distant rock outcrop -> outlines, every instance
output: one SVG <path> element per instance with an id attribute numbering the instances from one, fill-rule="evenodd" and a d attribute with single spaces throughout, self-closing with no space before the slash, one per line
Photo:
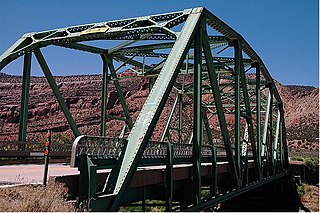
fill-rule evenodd
<path id="1" fill-rule="evenodd" d="M 100 118 L 102 75 L 84 75 L 82 76 L 77 76 L 55 77 L 58 85 L 67 105 L 71 112 L 82 134 L 98 135 L 100 130 Z M 285 111 L 285 119 L 287 130 L 287 139 L 292 140 L 317 141 L 319 126 L 319 88 L 307 86 L 286 86 L 276 82 L 276 85 L 283 100 Z M 27 137 L 27 141 L 41 140 L 43 137 L 43 132 L 50 128 L 55 132 L 59 132 L 68 137 L 73 138 L 72 133 L 66 120 L 45 78 L 41 77 L 32 77 L 31 79 L 29 103 Z M 17 140 L 18 132 L 20 104 L 20 100 L 22 85 L 22 78 L 19 76 L 11 76 L 0 72 L 0 141 L 9 140 Z M 128 107 L 134 122 L 137 117 L 148 94 L 148 80 L 143 78 L 130 78 L 121 80 L 121 84 Z M 112 116 L 125 117 L 115 89 L 111 81 L 108 86 L 108 104 L 107 106 L 108 114 Z M 185 108 L 183 113 L 184 121 L 186 128 L 183 133 L 185 136 L 192 127 L 192 109 L 187 107 L 193 102 L 186 98 L 184 101 Z M 121 131 L 124 122 L 112 120 L 107 122 L 107 131 L 108 135 L 116 137 Z M 158 138 L 165 124 L 164 116 L 162 116 L 155 129 L 154 137 Z M 168 115 L 175 98 L 170 96 L 161 115 Z M 233 121 L 230 116 L 227 116 L 227 122 L 231 125 Z M 213 118 L 209 125 L 217 127 Z"/>

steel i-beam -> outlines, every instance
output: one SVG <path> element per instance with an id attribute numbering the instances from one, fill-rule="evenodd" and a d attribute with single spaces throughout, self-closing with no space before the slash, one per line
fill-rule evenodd
<path id="1" fill-rule="evenodd" d="M 240 82 L 241 62 L 240 58 L 241 56 L 241 50 L 240 45 L 236 39 L 234 42 L 235 66 L 235 70 L 234 74 L 235 82 L 234 88 L 235 96 L 235 156 L 236 168 L 239 175 L 241 166 L 240 168 L 241 163 L 240 154 L 240 142 L 241 144 L 240 137 L 240 120 L 241 122 L 240 115 Z M 238 187 L 240 187 L 240 183 L 238 180 Z"/>
<path id="2" fill-rule="evenodd" d="M 102 89 L 101 106 L 101 117 L 100 130 L 100 134 L 101 136 L 105 136 L 106 134 L 106 120 L 107 102 L 107 97 L 108 75 L 108 65 L 106 61 L 104 59 L 103 61 L 103 56 L 101 56 L 103 64 L 103 72 Z"/>
<path id="3" fill-rule="evenodd" d="M 202 30 L 198 30 L 195 35 L 194 42 L 194 97 L 193 104 L 194 108 L 193 123 L 193 181 L 194 203 L 195 205 L 199 204 L 201 200 L 201 152 L 202 136 L 203 132 L 202 127 L 203 127 L 202 122 L 202 108 L 201 104 L 202 100 Z M 203 27 L 203 25 L 200 26 Z"/>
<path id="4" fill-rule="evenodd" d="M 231 177 L 232 175 L 234 181 L 237 182 L 238 180 L 238 173 L 236 168 L 232 149 L 228 130 L 223 107 L 221 97 L 217 76 L 213 61 L 211 50 L 209 47 L 208 35 L 206 29 L 204 28 L 204 32 L 202 37 L 203 39 L 203 47 L 206 63 L 208 67 L 208 72 L 215 103 L 219 121 L 222 136 L 227 156 L 227 159 L 230 167 Z"/>
<path id="5" fill-rule="evenodd" d="M 19 126 L 19 136 L 18 138 L 19 142 L 25 142 L 26 140 L 27 119 L 28 107 L 29 92 L 30 84 L 30 80 L 31 60 L 31 56 L 32 56 L 31 52 L 26 52 L 24 57 L 23 76 L 22 87 L 21 102 L 20 107 Z M 19 150 L 23 151 L 26 149 L 25 148 L 22 144 L 20 147 L 19 145 Z"/>
<path id="6" fill-rule="evenodd" d="M 257 149 L 257 158 L 259 166 L 259 180 L 263 179 L 262 178 L 262 173 L 261 150 L 261 93 L 260 89 L 261 85 L 260 72 L 260 65 L 258 62 L 254 64 L 254 65 L 256 69 L 256 125 L 257 123 L 256 131 Z"/>
<path id="7" fill-rule="evenodd" d="M 260 164 L 259 166 L 258 159 L 257 155 L 258 156 L 256 148 L 256 142 L 254 134 L 252 117 L 251 110 L 250 102 L 250 98 L 248 92 L 246 76 L 243 63 L 243 59 L 242 52 L 241 43 L 237 42 L 239 47 L 240 72 L 240 76 L 242 89 L 245 105 L 246 121 L 246 122 L 248 126 L 248 132 L 251 144 L 254 161 L 255 167 L 256 176 L 259 176 Z"/>

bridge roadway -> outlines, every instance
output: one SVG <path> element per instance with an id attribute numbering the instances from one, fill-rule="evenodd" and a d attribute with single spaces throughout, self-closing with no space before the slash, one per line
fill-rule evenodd
<path id="1" fill-rule="evenodd" d="M 21 164 L 19 165 L 4 165 L 0 166 L 0 186 L 3 186 L 19 184 L 38 184 L 42 183 L 43 177 L 44 166 L 39 164 Z M 134 178 L 132 185 L 132 187 L 155 184 L 163 183 L 165 175 L 164 173 L 165 165 L 161 166 L 155 166 L 139 167 L 137 173 Z M 49 177 L 53 178 L 78 175 L 79 173 L 78 169 L 70 167 L 68 164 L 54 163 L 56 164 L 49 164 Z M 178 165 L 174 165 L 174 180 L 177 180 L 191 178 L 191 164 L 182 164 Z M 217 162 L 217 170 L 218 174 L 227 173 L 229 170 L 227 162 Z M 210 175 L 211 163 L 202 163 L 202 171 L 205 176 Z M 104 170 L 98 170 L 98 173 L 109 173 L 111 169 L 106 169 Z M 252 162 L 250 165 L 253 166 Z"/>
<path id="2" fill-rule="evenodd" d="M 21 164 L 19 165 L 4 165 L 0 166 L 0 186 L 5 186 L 19 184 L 38 184 L 42 183 L 43 177 L 44 166 L 39 164 Z M 146 167 L 138 167 L 138 175 L 135 177 L 134 186 L 140 186 L 144 184 L 152 184 L 153 182 L 158 183 L 162 181 L 161 179 L 162 173 L 166 166 L 150 166 Z M 49 164 L 49 177 L 53 178 L 58 177 L 70 176 L 78 175 L 79 173 L 78 169 L 70 167 L 68 164 L 54 163 L 56 164 Z M 184 176 L 191 172 L 189 171 L 192 164 L 185 164 L 181 165 L 175 165 L 174 168 L 178 172 L 175 172 L 177 179 L 186 177 Z M 228 169 L 226 162 L 218 162 L 218 172 L 223 173 L 227 171 Z M 208 166 L 212 165 L 209 163 L 203 163 L 203 171 L 208 174 Z M 104 170 L 98 170 L 98 173 L 109 173 L 111 169 L 106 169 Z M 151 178 L 149 178 L 153 174 L 157 175 Z"/>

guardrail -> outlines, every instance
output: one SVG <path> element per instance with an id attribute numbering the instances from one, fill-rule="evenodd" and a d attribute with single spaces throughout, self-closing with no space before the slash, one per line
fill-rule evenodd
<path id="1" fill-rule="evenodd" d="M 44 155 L 45 147 L 45 143 L 43 142 L 35 142 L 15 141 L 0 141 L 0 158 L 17 158 L 21 157 L 25 158 L 32 157 L 43 157 Z M 56 144 L 52 143 L 50 149 L 51 149 L 50 153 L 50 157 L 70 157 L 71 155 L 71 149 L 72 145 L 70 144 Z M 25 148 L 22 152 L 21 147 Z"/>
<path id="2" fill-rule="evenodd" d="M 82 135 L 76 138 L 72 146 L 71 160 L 70 165 L 73 167 L 77 167 L 80 162 L 81 155 L 88 155 L 92 159 L 103 160 L 118 160 L 127 143 L 127 140 L 122 138 L 112 138 L 97 136 Z M 166 142 L 151 141 L 150 140 L 142 156 L 142 160 L 165 159 L 167 155 L 167 151 Z M 192 144 L 185 144 L 173 143 L 173 159 L 192 159 Z M 201 155 L 203 159 L 212 159 L 212 146 L 208 145 L 203 145 L 202 148 Z M 226 152 L 224 146 L 214 146 L 217 150 L 217 154 L 220 159 L 226 156 Z M 252 157 L 252 151 L 248 150 L 248 155 Z"/>

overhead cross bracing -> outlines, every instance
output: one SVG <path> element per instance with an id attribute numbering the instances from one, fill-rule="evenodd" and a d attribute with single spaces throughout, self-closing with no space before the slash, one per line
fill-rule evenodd
<path id="1" fill-rule="evenodd" d="M 24 35 L 4 53 L 0 57 L 0 70 L 15 59 L 24 56 L 23 81 L 20 118 L 19 141 L 25 141 L 26 133 L 31 62 L 31 54 L 35 55 L 74 134 L 78 137 L 75 142 L 72 158 L 73 165 L 81 168 L 81 178 L 87 185 L 85 192 L 90 208 L 98 210 L 117 210 L 124 204 L 131 181 L 138 167 L 142 165 L 149 150 L 155 158 L 166 159 L 168 174 L 166 185 L 167 211 L 171 211 L 175 196 L 173 189 L 175 183 L 170 175 L 174 164 L 192 163 L 192 201 L 178 204 L 181 210 L 189 209 L 196 210 L 203 206 L 210 207 L 215 203 L 214 199 L 227 199 L 229 195 L 215 184 L 215 171 L 212 169 L 211 198 L 201 198 L 201 192 L 205 184 L 201 173 L 202 163 L 211 159 L 212 167 L 217 158 L 215 151 L 217 146 L 221 146 L 228 166 L 231 179 L 230 190 L 241 193 L 255 187 L 254 183 L 264 183 L 281 177 L 287 174 L 288 160 L 286 143 L 283 104 L 274 82 L 262 60 L 241 35 L 204 8 L 194 8 L 177 12 L 69 27 Z M 99 55 L 103 64 L 102 81 L 100 137 L 86 136 L 89 141 L 82 142 L 84 137 L 65 103 L 48 65 L 40 49 L 51 45 Z M 131 77 L 148 78 L 150 92 L 138 116 L 134 117 L 130 112 L 122 90 L 120 74 L 124 68 L 133 73 Z M 107 87 L 113 83 L 123 110 L 123 117 L 116 117 L 107 114 Z M 95 170 L 111 166 L 112 170 L 101 193 L 95 193 Z M 123 122 L 123 128 L 117 139 L 110 141 L 107 134 L 107 119 L 119 120 Z M 97 40 L 126 40 L 110 48 L 94 46 L 86 42 Z M 188 153 L 183 157 L 172 153 L 182 151 Z M 166 104 L 171 106 L 170 112 L 163 111 Z M 215 196 L 219 190 L 224 198 Z M 156 164 L 165 162 L 161 161 L 147 161 Z M 249 160 L 254 169 L 249 171 Z"/>

